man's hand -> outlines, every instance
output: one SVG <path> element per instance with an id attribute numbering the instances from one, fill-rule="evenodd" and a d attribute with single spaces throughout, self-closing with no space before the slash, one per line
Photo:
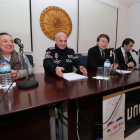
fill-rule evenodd
<path id="1" fill-rule="evenodd" d="M 130 62 L 126 65 L 128 65 L 128 67 L 134 67 L 134 63 L 132 62 Z"/>
<path id="2" fill-rule="evenodd" d="M 114 68 L 112 63 L 110 68 L 112 71 L 112 66 L 114 71 L 115 70 L 116 70 L 118 66 L 118 64 L 116 63 L 114 63 Z"/>
<path id="3" fill-rule="evenodd" d="M 16 79 L 20 77 L 21 76 L 20 72 L 15 71 L 17 70 L 12 70 L 11 68 L 11 73 L 12 79 L 13 79 L 17 78 Z M 17 73 L 17 76 L 16 75 Z M 16 76 L 16 77 L 15 77 L 15 76 Z"/>
<path id="4" fill-rule="evenodd" d="M 87 76 L 87 71 L 84 66 L 80 66 L 80 71 L 84 74 L 82 75 Z"/>
<path id="5" fill-rule="evenodd" d="M 58 67 L 58 65 L 55 69 L 56 73 L 56 75 L 63 78 L 63 74 L 62 71 L 65 70 L 63 67 Z"/>

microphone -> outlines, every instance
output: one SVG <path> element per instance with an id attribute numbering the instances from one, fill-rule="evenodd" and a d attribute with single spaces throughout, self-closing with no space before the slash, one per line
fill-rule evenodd
<path id="1" fill-rule="evenodd" d="M 18 45 L 18 46 L 23 48 L 24 47 L 23 44 L 22 44 L 20 39 L 19 38 L 15 38 L 14 41 L 14 43 Z"/>
<path id="2" fill-rule="evenodd" d="M 38 82 L 34 80 L 30 80 L 29 82 L 29 78 L 28 75 L 29 77 L 28 65 L 26 61 L 24 58 L 23 54 L 23 50 L 24 46 L 21 42 L 22 41 L 18 38 L 15 38 L 14 41 L 14 43 L 18 45 L 20 47 L 20 51 L 22 59 L 24 59 L 25 60 L 25 64 L 24 68 L 26 71 L 26 81 L 22 81 L 17 84 L 17 88 L 24 89 L 30 88 L 38 86 Z M 23 65 L 21 60 L 21 67 Z"/>
<path id="3" fill-rule="evenodd" d="M 113 64 L 112 68 L 110 71 L 110 75 L 114 75 L 118 74 L 118 72 L 114 70 L 113 71 L 114 67 L 116 54 L 116 50 L 113 49 L 115 48 L 108 48 L 112 50 L 111 52 L 113 53 L 110 53 L 110 58 L 112 58 Z M 114 51 L 113 52 L 113 50 L 114 50 Z"/>
<path id="4" fill-rule="evenodd" d="M 132 49 L 132 53 L 133 52 L 137 53 L 135 54 L 138 55 L 138 52 L 136 50 Z"/>
<path id="5" fill-rule="evenodd" d="M 113 51 L 115 49 L 113 48 L 108 48 L 109 51 Z"/>

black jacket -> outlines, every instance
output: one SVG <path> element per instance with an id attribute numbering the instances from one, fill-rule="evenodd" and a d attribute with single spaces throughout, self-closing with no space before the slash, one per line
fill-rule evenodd
<path id="1" fill-rule="evenodd" d="M 104 61 L 102 61 L 101 54 L 100 50 L 98 46 L 93 46 L 95 47 L 90 48 L 88 52 L 88 60 L 87 69 L 90 70 L 97 70 L 97 67 L 103 67 L 103 66 L 105 59 L 109 59 L 110 61 L 110 51 L 107 49 L 105 49 L 105 57 Z M 112 62 L 114 60 L 111 60 L 111 64 Z"/>
<path id="2" fill-rule="evenodd" d="M 125 62 L 122 51 L 121 52 L 121 47 L 119 47 L 119 48 L 115 50 L 115 52 L 117 59 L 115 60 L 117 64 L 118 63 L 119 64 L 120 68 L 128 68 L 127 64 L 125 64 Z M 128 62 L 126 63 L 133 62 L 134 64 L 135 67 L 136 65 L 136 63 L 132 56 L 130 52 L 127 52 L 127 54 Z M 117 61 L 118 59 L 118 62 Z"/>
<path id="3" fill-rule="evenodd" d="M 46 50 L 45 58 L 43 62 L 44 70 L 45 68 L 45 73 L 56 74 L 55 70 L 56 66 L 62 67 L 66 70 L 62 71 L 64 73 L 68 72 L 72 72 L 73 70 L 73 66 L 75 66 L 79 71 L 79 67 L 83 65 L 81 63 L 78 58 L 79 57 L 75 54 L 74 50 L 67 47 L 63 50 L 58 48 L 56 44 L 55 47 L 51 47 Z"/>

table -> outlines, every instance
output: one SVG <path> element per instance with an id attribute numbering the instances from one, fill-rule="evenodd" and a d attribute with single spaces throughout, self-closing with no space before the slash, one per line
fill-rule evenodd
<path id="1" fill-rule="evenodd" d="M 131 69 L 133 71 L 133 72 L 129 74 L 125 74 L 124 77 L 125 82 L 124 80 L 123 82 L 123 77 L 121 74 L 115 75 L 111 75 L 109 81 L 92 79 L 94 78 L 91 77 L 96 75 L 96 72 L 90 71 L 88 73 L 88 79 L 86 80 L 81 80 L 77 81 L 69 82 L 63 79 L 60 81 L 64 84 L 59 89 L 65 94 L 69 97 L 68 106 L 68 118 L 73 121 L 76 122 L 77 112 L 77 107 L 75 102 L 75 98 L 76 99 L 82 112 L 87 116 L 87 118 L 93 122 L 95 121 L 98 123 L 102 123 L 102 104 L 103 96 L 117 92 L 121 91 L 124 83 L 126 89 L 127 89 L 138 86 L 140 85 L 140 72 L 138 71 L 134 71 Z M 89 126 L 79 126 L 79 131 L 80 139 L 83 140 L 87 140 L 85 139 L 91 140 L 95 139 L 98 135 L 102 137 L 102 126 L 95 126 L 91 125 Z M 77 126 L 71 123 L 68 123 L 68 139 L 71 140 L 77 140 L 76 127 Z M 79 123 L 86 123 L 88 122 L 80 113 L 79 119 Z"/>
<path id="2" fill-rule="evenodd" d="M 41 140 L 45 138 L 45 135 L 47 140 L 50 140 L 49 117 L 49 105 L 67 100 L 68 100 L 68 97 L 59 90 L 56 86 L 53 81 L 53 78 L 55 78 L 55 76 L 48 76 L 46 77 L 42 74 L 37 74 L 30 76 L 30 80 L 35 80 L 39 82 L 39 86 L 33 88 L 27 89 L 19 89 L 15 87 L 8 93 L 7 94 L 4 99 L 0 105 L 0 139 L 3 140 L 13 139 L 14 140 L 32 140 L 30 139 L 37 140 Z M 0 97 L 1 99 L 4 93 L 2 89 L 0 91 Z M 20 79 L 22 80 L 17 80 L 17 83 L 24 80 L 26 79 Z"/>
<path id="3" fill-rule="evenodd" d="M 76 123 L 76 115 L 77 107 L 75 101 L 76 98 L 80 108 L 90 121 L 95 121 L 102 124 L 102 100 L 103 96 L 117 92 L 122 90 L 123 84 L 123 76 L 119 74 L 120 75 L 114 75 L 110 76 L 110 81 L 100 80 L 101 81 L 91 78 L 97 74 L 93 71 L 88 71 L 88 79 L 70 82 L 58 77 L 50 75 L 36 74 L 30 77 L 30 79 L 39 81 L 39 86 L 29 89 L 18 89 L 15 87 L 11 93 L 8 93 L 0 105 L 0 124 L 4 124 L 0 126 L 0 139 L 5 140 L 11 138 L 15 140 L 20 140 L 24 139 L 29 140 L 29 139 L 40 140 L 45 138 L 45 133 L 49 125 L 49 105 L 60 102 L 68 101 L 68 118 Z M 88 126 L 79 126 L 79 134 L 81 140 L 91 140 L 95 139 L 98 135 L 102 136 L 102 126 L 95 126 L 92 125 Z M 124 74 L 125 83 L 124 84 L 126 89 L 132 88 L 140 85 L 140 71 L 134 71 L 130 74 Z M 68 123 L 68 140 L 77 140 L 76 131 L 76 127 L 74 124 Z M 80 113 L 79 119 L 79 123 L 87 123 L 87 121 Z M 48 128 L 47 135 L 47 140 L 51 139 L 50 138 L 50 131 Z M 0 99 L 3 94 L 2 90 L 0 90 Z M 21 81 L 23 80 L 18 80 L 17 83 Z"/>

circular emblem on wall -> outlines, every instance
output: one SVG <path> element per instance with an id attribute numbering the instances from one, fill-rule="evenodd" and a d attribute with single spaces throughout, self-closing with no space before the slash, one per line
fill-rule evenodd
<path id="1" fill-rule="evenodd" d="M 55 40 L 55 37 L 56 33 L 61 32 L 67 33 L 66 34 L 68 38 L 71 33 L 72 27 L 72 22 L 68 14 L 62 9 L 56 6 L 51 6 L 49 7 L 48 7 L 42 11 L 40 18 L 40 25 L 42 30 L 47 37 L 53 40 Z"/>

